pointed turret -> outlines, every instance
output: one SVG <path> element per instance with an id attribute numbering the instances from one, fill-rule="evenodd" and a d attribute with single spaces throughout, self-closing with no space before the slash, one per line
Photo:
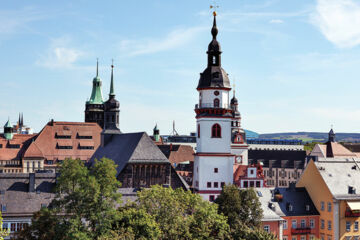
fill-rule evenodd
<path id="1" fill-rule="evenodd" d="M 115 96 L 114 88 L 113 77 L 113 70 L 114 66 L 112 61 L 111 70 L 111 78 L 110 91 L 109 96 L 110 98 L 114 98 Z"/>
<path id="2" fill-rule="evenodd" d="M 4 126 L 4 136 L 7 140 L 11 140 L 13 137 L 13 128 L 11 124 L 9 118 L 8 120 Z"/>
<path id="3" fill-rule="evenodd" d="M 96 76 L 93 80 L 93 86 L 91 96 L 88 102 L 86 103 L 93 104 L 101 104 L 105 101 L 103 101 L 102 91 L 101 86 L 102 88 L 102 82 L 99 76 L 98 69 L 98 59 L 97 61 Z"/>
<path id="4" fill-rule="evenodd" d="M 231 89 L 230 82 L 228 78 L 228 74 L 225 71 L 221 66 L 221 48 L 219 43 L 217 40 L 218 29 L 216 23 L 216 14 L 214 11 L 213 18 L 213 25 L 211 31 L 212 36 L 212 40 L 209 44 L 207 53 L 208 57 L 207 64 L 207 68 L 201 74 L 197 89 L 212 88 L 224 88 Z"/>
<path id="5" fill-rule="evenodd" d="M 153 135 L 154 139 L 156 142 L 160 141 L 160 135 L 159 130 L 157 124 L 156 124 L 153 130 Z"/>
<path id="6" fill-rule="evenodd" d="M 97 61 L 96 72 L 96 76 L 93 80 L 91 97 L 90 98 L 86 103 L 85 112 L 85 122 L 97 122 L 102 129 L 104 126 L 104 103 L 102 95 L 102 89 L 101 91 L 102 82 L 99 76 L 99 72 L 98 67 L 99 67 L 98 60 Z"/>
<path id="7" fill-rule="evenodd" d="M 119 101 L 115 100 L 114 83 L 113 72 L 114 66 L 112 63 L 111 68 L 111 83 L 110 88 L 109 99 L 104 103 L 105 108 L 104 112 L 105 118 L 104 130 L 105 132 L 109 130 L 111 131 L 109 132 L 116 132 L 120 133 L 119 126 L 119 108 L 120 106 Z"/>
<path id="8" fill-rule="evenodd" d="M 336 135 L 333 130 L 332 127 L 328 134 L 328 142 L 335 142 L 335 135 Z"/>

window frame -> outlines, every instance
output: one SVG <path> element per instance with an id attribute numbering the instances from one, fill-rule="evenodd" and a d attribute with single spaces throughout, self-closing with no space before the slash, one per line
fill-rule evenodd
<path id="1" fill-rule="evenodd" d="M 217 123 L 213 124 L 213 125 L 211 129 L 211 134 L 212 138 L 219 138 L 223 137 L 221 135 L 221 128 L 220 124 Z"/>

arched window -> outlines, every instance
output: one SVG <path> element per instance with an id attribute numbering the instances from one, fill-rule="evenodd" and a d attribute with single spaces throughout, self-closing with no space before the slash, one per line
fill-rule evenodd
<path id="1" fill-rule="evenodd" d="M 221 126 L 218 124 L 214 124 L 212 127 L 212 138 L 221 138 Z"/>
<path id="2" fill-rule="evenodd" d="M 198 124 L 198 138 L 200 138 L 200 124 Z"/>
<path id="3" fill-rule="evenodd" d="M 213 56 L 213 64 L 216 64 L 216 56 Z"/>
<path id="4" fill-rule="evenodd" d="M 220 104 L 220 102 L 218 98 L 215 98 L 214 101 L 214 108 L 218 108 Z"/>

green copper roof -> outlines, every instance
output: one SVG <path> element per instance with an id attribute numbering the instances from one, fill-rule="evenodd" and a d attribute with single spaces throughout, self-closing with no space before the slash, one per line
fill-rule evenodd
<path id="1" fill-rule="evenodd" d="M 5 128 L 12 128 L 11 124 L 10 123 L 9 118 L 4 127 Z"/>
<path id="2" fill-rule="evenodd" d="M 102 82 L 99 76 L 98 75 L 98 61 L 97 64 L 96 76 L 93 80 L 93 86 L 91 96 L 89 101 L 86 102 L 89 104 L 102 104 L 104 103 L 102 95 L 102 89 L 101 91 Z"/>

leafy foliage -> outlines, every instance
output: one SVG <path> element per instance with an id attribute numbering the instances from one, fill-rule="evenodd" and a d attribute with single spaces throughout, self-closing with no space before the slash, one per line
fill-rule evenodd
<path id="1" fill-rule="evenodd" d="M 217 205 L 203 200 L 199 195 L 180 189 L 165 188 L 158 186 L 154 186 L 150 189 L 144 190 L 138 193 L 137 207 L 153 217 L 161 232 L 161 236 L 160 239 L 227 239 L 228 237 L 229 227 L 224 216 L 222 214 L 218 214 Z"/>
<path id="2" fill-rule="evenodd" d="M 24 231 L 19 234 L 19 239 L 53 239 L 57 240 L 74 239 L 96 239 L 101 236 L 107 234 L 111 229 L 113 223 L 117 218 L 117 212 L 115 207 L 119 202 L 120 196 L 116 191 L 120 185 L 116 178 L 116 166 L 112 160 L 103 157 L 100 161 L 96 161 L 94 165 L 89 169 L 79 160 L 68 159 L 60 166 L 60 175 L 57 180 L 56 197 L 51 204 L 51 209 L 43 209 L 34 215 L 31 226 L 27 227 Z"/>
<path id="3" fill-rule="evenodd" d="M 3 229 L 3 219 L 0 211 L 0 240 L 2 240 L 9 235 L 9 231 L 7 229 Z"/>
<path id="4" fill-rule="evenodd" d="M 266 232 L 261 229 L 261 220 L 263 216 L 261 205 L 255 192 L 252 188 L 244 189 L 238 189 L 238 187 L 234 185 L 228 185 L 223 187 L 222 191 L 218 198 L 214 201 L 219 205 L 219 213 L 221 213 L 228 217 L 228 223 L 230 227 L 231 231 L 231 235 L 232 239 L 261 240 L 270 240 L 277 239 L 273 235 Z"/>

